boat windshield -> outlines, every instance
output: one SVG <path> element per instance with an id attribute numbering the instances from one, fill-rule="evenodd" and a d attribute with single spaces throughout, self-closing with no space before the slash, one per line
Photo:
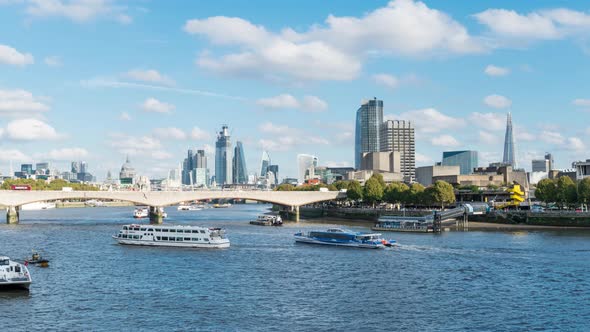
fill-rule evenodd
<path id="1" fill-rule="evenodd" d="M 0 265 L 9 265 L 9 259 L 0 259 Z"/>

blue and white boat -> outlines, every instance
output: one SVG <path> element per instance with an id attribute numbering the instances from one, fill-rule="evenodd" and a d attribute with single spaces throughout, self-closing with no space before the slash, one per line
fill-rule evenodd
<path id="1" fill-rule="evenodd" d="M 371 233 L 353 232 L 349 230 L 337 228 L 332 228 L 324 231 L 311 231 L 306 233 L 302 232 L 296 233 L 294 236 L 296 242 L 314 244 L 333 245 L 351 247 L 377 249 L 392 246 L 396 241 L 383 239 L 379 233 Z"/>

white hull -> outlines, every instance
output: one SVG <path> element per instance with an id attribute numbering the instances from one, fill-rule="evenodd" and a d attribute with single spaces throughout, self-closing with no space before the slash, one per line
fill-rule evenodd
<path id="1" fill-rule="evenodd" d="M 328 242 L 322 241 L 321 241 L 301 236 L 295 236 L 295 240 L 296 242 L 312 244 L 317 244 L 337 246 L 352 247 L 358 248 L 377 249 L 384 248 L 386 247 L 382 244 L 375 245 L 373 244 L 351 243 Z"/>
<path id="2" fill-rule="evenodd" d="M 140 240 L 132 240 L 117 238 L 115 238 L 119 244 L 129 245 L 150 246 L 170 247 L 193 248 L 226 248 L 230 247 L 229 241 L 223 241 L 208 243 L 179 242 L 166 242 L 162 241 Z"/>

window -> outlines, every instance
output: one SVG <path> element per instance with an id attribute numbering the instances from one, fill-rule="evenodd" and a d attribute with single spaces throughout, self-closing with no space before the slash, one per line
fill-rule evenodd
<path id="1" fill-rule="evenodd" d="M 15 266 L 15 272 L 20 273 L 21 271 L 21 270 L 20 266 Z"/>
<path id="2" fill-rule="evenodd" d="M 199 231 L 197 230 L 192 230 L 192 233 L 199 233 Z"/>
<path id="3" fill-rule="evenodd" d="M 184 233 L 191 233 L 191 230 L 184 230 Z"/>
<path id="4" fill-rule="evenodd" d="M 194 242 L 196 242 L 200 239 L 196 238 L 192 238 L 193 243 Z"/>
<path id="5" fill-rule="evenodd" d="M 174 229 L 170 229 L 170 232 L 176 232 L 176 230 Z"/>
<path id="6" fill-rule="evenodd" d="M 162 237 L 163 242 L 164 241 L 168 241 L 168 237 Z"/>
<path id="7" fill-rule="evenodd" d="M 207 238 L 202 239 L 205 241 L 209 241 L 209 239 Z"/>
<path id="8" fill-rule="evenodd" d="M 182 242 L 183 240 L 183 238 L 179 237 L 177 237 L 176 240 L 178 242 Z"/>
<path id="9" fill-rule="evenodd" d="M 184 238 L 184 241 L 191 241 L 191 238 Z"/>
<path id="10" fill-rule="evenodd" d="M 126 239 L 127 238 L 127 234 L 123 234 L 122 237 L 122 238 Z"/>
<path id="11" fill-rule="evenodd" d="M 129 227 L 125 226 L 124 225 L 123 230 L 127 230 L 128 228 Z"/>
<path id="12" fill-rule="evenodd" d="M 150 228 L 151 229 L 148 229 L 149 232 L 153 232 L 154 230 Z"/>
<path id="13" fill-rule="evenodd" d="M 162 229 L 161 232 L 167 232 L 170 230 L 166 229 Z"/>
<path id="14" fill-rule="evenodd" d="M 161 237 L 160 236 L 156 236 L 156 240 L 159 241 L 161 240 Z"/>
<path id="15" fill-rule="evenodd" d="M 146 228 L 142 228 L 139 230 L 143 231 L 146 231 Z"/>
<path id="16" fill-rule="evenodd" d="M 199 232 L 204 234 L 206 232 L 203 230 L 199 230 L 201 231 Z"/>

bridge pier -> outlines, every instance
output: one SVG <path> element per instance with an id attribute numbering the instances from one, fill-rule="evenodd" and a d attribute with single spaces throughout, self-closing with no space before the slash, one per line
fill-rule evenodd
<path id="1" fill-rule="evenodd" d="M 149 216 L 150 224 L 162 224 L 163 222 L 163 209 L 159 207 L 151 206 L 149 208 Z"/>
<path id="2" fill-rule="evenodd" d="M 7 209 L 6 220 L 7 224 L 18 224 L 19 222 L 19 215 L 20 207 L 18 206 L 9 206 Z"/>
<path id="3" fill-rule="evenodd" d="M 300 220 L 300 211 L 299 206 L 295 206 L 294 208 L 295 216 L 294 214 L 295 222 L 299 222 Z"/>

